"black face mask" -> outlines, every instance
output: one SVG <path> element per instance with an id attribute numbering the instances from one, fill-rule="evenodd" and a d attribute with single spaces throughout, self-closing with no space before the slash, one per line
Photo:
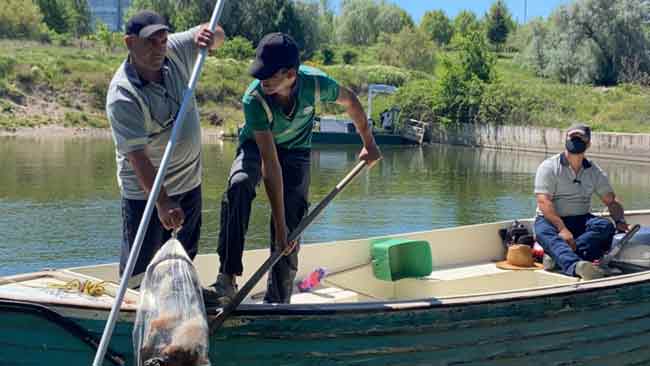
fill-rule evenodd
<path id="1" fill-rule="evenodd" d="M 573 137 L 573 138 L 566 140 L 566 145 L 565 145 L 568 152 L 574 154 L 581 154 L 585 152 L 587 148 L 587 143 L 578 137 Z"/>

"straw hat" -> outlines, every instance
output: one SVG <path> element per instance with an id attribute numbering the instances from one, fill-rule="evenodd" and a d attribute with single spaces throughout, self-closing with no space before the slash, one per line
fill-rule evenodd
<path id="1" fill-rule="evenodd" d="M 527 245 L 517 244 L 513 244 L 508 247 L 507 255 L 505 261 L 496 262 L 496 266 L 501 269 L 510 270 L 533 270 L 542 269 L 543 265 L 540 263 L 536 263 L 533 257 L 531 247 Z"/>

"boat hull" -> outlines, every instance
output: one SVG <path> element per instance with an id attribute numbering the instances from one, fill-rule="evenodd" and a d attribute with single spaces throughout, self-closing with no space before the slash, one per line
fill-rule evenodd
<path id="1" fill-rule="evenodd" d="M 516 298 L 484 296 L 473 302 L 435 301 L 371 304 L 273 307 L 246 306 L 210 339 L 210 356 L 214 365 L 328 365 L 366 364 L 379 365 L 507 365 L 552 364 L 635 365 L 650 364 L 650 275 L 642 273 L 638 279 L 614 281 L 550 293 L 543 292 Z M 89 365 L 95 352 L 74 337 L 41 319 L 24 314 L 0 312 L 0 365 Z M 107 313 L 91 314 L 79 309 L 55 309 L 97 337 L 101 336 Z M 113 350 L 126 356 L 132 365 L 131 324 L 129 320 L 118 323 L 110 346 Z"/>

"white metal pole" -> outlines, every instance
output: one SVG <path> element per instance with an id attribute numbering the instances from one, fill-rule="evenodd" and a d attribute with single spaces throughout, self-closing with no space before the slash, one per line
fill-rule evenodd
<path id="1" fill-rule="evenodd" d="M 527 0 L 524 0 L 524 22 L 522 23 L 526 24 L 527 20 Z"/>
<path id="2" fill-rule="evenodd" d="M 101 366 L 108 346 L 110 341 L 119 312 L 127 287 L 128 280 L 132 274 L 137 258 L 139 254 L 155 203 L 158 197 L 166 172 L 170 157 L 172 156 L 177 136 L 182 127 L 187 108 L 191 99 L 208 52 L 207 48 L 202 48 L 194 66 L 187 88 L 184 93 L 182 104 L 174 122 L 170 138 L 166 148 L 145 208 L 128 260 L 121 279 L 119 288 L 105 327 L 98 349 L 93 362 L 93 366 Z M 208 28 L 214 32 L 222 12 L 226 0 L 218 0 L 213 12 Z"/>

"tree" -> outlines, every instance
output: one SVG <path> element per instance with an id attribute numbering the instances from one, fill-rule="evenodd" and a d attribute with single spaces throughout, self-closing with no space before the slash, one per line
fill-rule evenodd
<path id="1" fill-rule="evenodd" d="M 43 20 L 49 28 L 60 34 L 66 33 L 69 31 L 67 19 L 68 17 L 67 8 L 62 0 L 37 0 L 37 3 L 43 15 Z"/>
<path id="2" fill-rule="evenodd" d="M 374 20 L 379 16 L 379 8 L 374 0 L 343 0 L 341 7 L 341 14 L 336 20 L 337 35 L 340 42 L 356 45 L 369 45 L 375 43 L 379 32 L 375 25 Z"/>
<path id="3" fill-rule="evenodd" d="M 179 31 L 187 29 L 201 23 L 208 22 L 214 7 L 214 0 L 134 0 L 125 16 L 126 20 L 139 11 L 144 10 L 153 10 L 163 16 L 171 27 L 173 31 Z M 227 4 L 233 2 L 225 2 Z"/>
<path id="4" fill-rule="evenodd" d="M 650 71 L 649 42 L 646 23 L 650 16 L 650 9 L 643 2 L 632 0 L 579 0 L 568 6 L 562 6 L 555 10 L 548 21 L 548 26 L 539 30 L 533 41 L 537 43 L 534 48 L 527 48 L 525 54 L 526 63 L 534 68 L 542 74 L 567 83 L 589 83 L 599 85 L 615 85 L 620 79 L 630 80 L 622 73 L 629 71 L 641 76 Z M 635 66 L 631 70 L 628 66 L 630 61 Z"/>
<path id="5" fill-rule="evenodd" d="M 321 44 L 319 18 L 313 14 L 319 14 L 321 6 L 315 2 L 283 0 L 249 0 L 245 1 L 230 1 L 226 3 L 223 26 L 227 36 L 243 36 L 255 44 L 265 35 L 272 32 L 284 32 L 290 34 L 296 41 L 303 52 L 303 57 L 310 57 Z"/>
<path id="6" fill-rule="evenodd" d="M 47 27 L 42 21 L 43 17 L 38 6 L 31 0 L 7 0 L 0 8 L 0 38 L 36 38 L 41 34 L 47 32 Z"/>
<path id="7" fill-rule="evenodd" d="M 463 10 L 457 14 L 453 21 L 454 34 L 464 37 L 468 35 L 470 32 L 474 32 L 479 31 L 481 26 L 479 22 L 475 13 L 471 11 L 467 10 Z"/>
<path id="8" fill-rule="evenodd" d="M 92 24 L 91 26 L 92 19 L 88 0 L 68 0 L 68 30 L 78 37 L 92 33 Z"/>
<path id="9" fill-rule="evenodd" d="M 491 43 L 495 45 L 500 50 L 501 46 L 506 42 L 508 35 L 514 28 L 515 24 L 507 7 L 503 0 L 497 0 L 491 7 L 486 17 L 486 34 Z"/>
<path id="10" fill-rule="evenodd" d="M 322 42 L 321 34 L 326 33 L 320 29 L 319 17 L 313 16 L 320 13 L 322 5 L 328 6 L 327 1 L 319 3 L 312 1 L 284 0 L 248 0 L 244 1 L 226 1 L 221 23 L 228 37 L 242 36 L 256 45 L 266 34 L 273 32 L 284 32 L 293 36 L 303 53 L 303 57 L 310 57 L 319 47 Z M 158 12 L 167 19 L 175 30 L 184 30 L 197 24 L 208 21 L 214 6 L 214 0 L 134 0 L 128 16 L 141 9 L 152 9 Z"/>
<path id="11" fill-rule="evenodd" d="M 319 5 L 319 20 L 318 22 L 320 30 L 320 44 L 328 44 L 332 43 L 335 39 L 334 14 L 329 0 L 320 0 Z"/>
<path id="12" fill-rule="evenodd" d="M 420 24 L 420 28 L 424 33 L 428 35 L 431 40 L 435 41 L 438 45 L 443 46 L 449 44 L 454 32 L 450 19 L 447 16 L 442 10 L 437 10 L 433 11 L 429 11 L 425 13 Z"/>
<path id="13" fill-rule="evenodd" d="M 424 33 L 417 29 L 411 27 L 403 29 L 399 34 L 381 34 L 377 50 L 378 58 L 383 64 L 422 71 L 429 72 L 433 71 L 435 64 L 435 47 L 433 43 Z"/>
<path id="14" fill-rule="evenodd" d="M 380 33 L 386 33 L 393 34 L 401 32 L 406 27 L 414 27 L 414 22 L 412 18 L 405 10 L 394 4 L 382 4 L 379 8 L 379 14 L 375 22 L 375 25 L 378 29 Z"/>
<path id="15" fill-rule="evenodd" d="M 483 94 L 489 84 L 496 80 L 496 75 L 494 69 L 494 58 L 490 52 L 484 35 L 478 32 L 473 32 L 459 39 L 459 47 L 458 60 L 453 60 L 448 57 L 442 60 L 442 71 L 433 90 L 433 111 L 443 123 L 474 123 L 479 112 Z"/>
<path id="16" fill-rule="evenodd" d="M 413 25 L 412 18 L 402 9 L 395 5 L 387 3 L 383 1 L 379 2 L 375 0 L 343 0 L 341 6 L 341 15 L 335 19 L 337 33 L 337 37 L 340 42 L 355 45 L 369 45 L 374 44 L 381 33 L 387 33 L 391 34 L 398 33 L 406 27 Z"/>
<path id="17" fill-rule="evenodd" d="M 293 17 L 295 20 L 288 28 L 288 32 L 294 37 L 301 48 L 303 59 L 310 59 L 325 41 L 325 37 L 321 36 L 326 32 L 322 29 L 327 24 L 321 24 L 319 16 L 314 17 L 314 14 L 319 14 L 320 8 L 319 3 L 311 2 L 296 1 L 293 6 L 295 13 Z"/>
<path id="18" fill-rule="evenodd" d="M 523 59 L 523 63 L 529 66 L 539 76 L 543 75 L 548 62 L 545 48 L 547 43 L 548 31 L 548 27 L 542 19 L 537 18 L 525 25 L 520 29 L 529 29 L 530 33 L 530 38 L 526 39 L 522 37 L 520 45 L 525 45 L 521 56 Z"/>

